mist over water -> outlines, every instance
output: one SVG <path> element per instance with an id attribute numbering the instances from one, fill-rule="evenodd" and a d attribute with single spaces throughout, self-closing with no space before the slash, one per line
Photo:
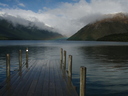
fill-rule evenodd
<path id="1" fill-rule="evenodd" d="M 29 52 L 29 60 L 34 59 L 60 59 L 60 48 L 62 48 L 67 51 L 67 61 L 68 59 L 68 55 L 73 55 L 73 78 L 72 80 L 74 85 L 78 87 L 77 91 L 78 89 L 79 91 L 79 76 L 80 66 L 84 66 L 87 67 L 87 80 L 86 84 L 87 84 L 86 88 L 86 92 L 87 96 L 127 96 L 128 92 L 127 93 L 128 87 L 128 61 L 127 57 L 128 53 L 127 48 L 128 50 L 128 43 L 126 42 L 108 42 L 78 41 L 0 41 L 0 84 L 6 77 L 6 70 L 5 72 L 6 64 L 6 55 L 8 52 L 11 56 L 11 74 L 14 74 L 18 69 L 18 52 L 21 48 L 22 52 L 23 64 L 25 61 L 25 50 L 28 46 Z"/>

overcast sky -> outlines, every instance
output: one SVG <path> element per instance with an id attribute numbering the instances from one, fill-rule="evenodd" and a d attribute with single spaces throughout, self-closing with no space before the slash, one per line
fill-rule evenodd
<path id="1" fill-rule="evenodd" d="M 0 0 L 0 15 L 5 17 L 13 21 L 14 22 L 18 22 L 22 24 L 27 24 L 23 22 L 25 20 L 23 19 L 28 20 L 34 22 L 39 28 L 43 28 L 47 26 L 55 28 L 58 32 L 64 35 L 71 36 L 84 26 L 101 18 L 103 14 L 110 14 L 122 12 L 128 13 L 128 0 Z M 17 18 L 18 19 L 12 19 L 13 16 Z"/>

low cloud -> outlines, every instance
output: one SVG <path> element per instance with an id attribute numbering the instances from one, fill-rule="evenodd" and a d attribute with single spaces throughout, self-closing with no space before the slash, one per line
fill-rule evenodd
<path id="1" fill-rule="evenodd" d="M 50 26 L 49 26 L 42 22 L 38 21 L 38 19 L 36 18 L 31 18 L 31 20 L 29 20 L 25 19 L 18 15 L 16 16 L 12 16 L 7 14 L 3 14 L 0 18 L 1 20 L 3 18 L 7 20 L 12 23 L 15 27 L 19 24 L 24 26 L 32 28 L 30 27 L 38 27 L 36 28 L 43 30 L 41 29 L 46 30 L 54 32 L 58 32 L 56 31 L 60 32 L 59 31 L 55 29 Z"/>
<path id="2" fill-rule="evenodd" d="M 35 22 L 36 25 L 43 28 L 43 24 L 46 25 L 50 26 L 54 28 L 60 33 L 64 35 L 70 36 L 77 32 L 81 28 L 89 23 L 93 22 L 102 18 L 102 15 L 107 14 L 111 14 L 121 12 L 127 13 L 128 11 L 128 0 L 91 0 L 90 3 L 89 3 L 84 0 L 80 0 L 79 2 L 75 3 L 63 3 L 61 2 L 57 8 L 51 9 L 45 7 L 43 10 L 40 10 L 36 13 L 30 10 L 14 9 L 6 9 L 4 8 L 0 9 L 0 11 L 5 13 L 6 14 L 17 17 L 17 18 L 21 17 L 20 18 L 30 21 Z M 43 22 L 42 23 L 42 24 L 39 23 Z"/>

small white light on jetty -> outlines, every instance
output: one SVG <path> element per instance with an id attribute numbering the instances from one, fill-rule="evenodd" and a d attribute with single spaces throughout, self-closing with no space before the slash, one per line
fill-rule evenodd
<path id="1" fill-rule="evenodd" d="M 26 48 L 26 52 L 28 52 L 28 48 Z"/>

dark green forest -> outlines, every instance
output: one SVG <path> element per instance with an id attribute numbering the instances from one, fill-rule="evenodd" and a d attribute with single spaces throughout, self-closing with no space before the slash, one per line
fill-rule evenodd
<path id="1" fill-rule="evenodd" d="M 47 30 L 43 30 L 39 29 L 35 26 L 25 26 L 18 24 L 14 26 L 13 23 L 4 19 L 0 19 L 0 40 L 49 40 L 51 38 L 55 38 L 60 37 L 60 38 L 64 37 L 60 34 L 56 32 L 51 32 Z"/>
<path id="2" fill-rule="evenodd" d="M 98 21 L 95 22 L 87 25 L 82 28 L 77 32 L 69 38 L 67 39 L 70 40 L 78 40 L 93 41 L 128 41 L 128 16 L 124 15 L 126 14 L 118 13 L 120 14 L 116 14 L 113 18 L 106 18 L 102 20 Z"/>

